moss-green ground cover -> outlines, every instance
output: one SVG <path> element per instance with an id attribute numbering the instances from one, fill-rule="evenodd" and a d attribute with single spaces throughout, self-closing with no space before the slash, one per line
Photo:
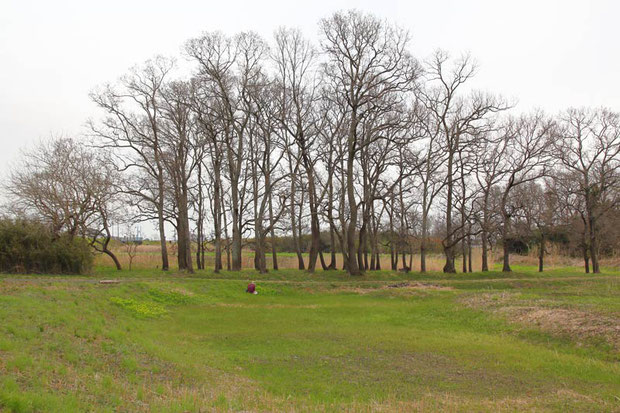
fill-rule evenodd
<path id="1" fill-rule="evenodd" d="M 191 276 L 150 271 L 115 272 L 103 268 L 91 277 L 43 276 L 0 276 L 0 411 L 283 411 L 437 411 L 620 411 L 620 354 L 617 340 L 620 333 L 620 274 L 609 270 L 600 275 L 585 275 L 572 268 L 539 274 L 527 267 L 508 274 L 497 272 L 454 275 L 380 272 L 353 279 L 341 272 L 317 272 L 314 276 L 300 271 L 284 270 L 263 275 L 252 272 L 214 274 L 208 270 Z M 259 295 L 243 293 L 249 280 L 257 281 Z M 98 279 L 119 278 L 120 284 L 100 285 Z"/>

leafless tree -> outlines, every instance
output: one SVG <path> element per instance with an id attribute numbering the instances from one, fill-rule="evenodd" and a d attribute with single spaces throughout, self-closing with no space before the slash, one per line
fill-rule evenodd
<path id="1" fill-rule="evenodd" d="M 112 259 L 117 269 L 121 270 L 121 264 L 109 246 L 112 236 L 111 232 L 112 220 L 118 218 L 119 200 L 118 195 L 119 177 L 115 169 L 108 167 L 110 160 L 106 155 L 89 148 L 82 143 L 70 138 L 53 138 L 24 153 L 20 166 L 12 171 L 6 188 L 12 199 L 11 210 L 20 216 L 32 216 L 48 223 L 56 236 L 65 233 L 72 237 L 84 237 L 95 250 L 106 254 Z"/>
<path id="2" fill-rule="evenodd" d="M 192 174 L 198 165 L 202 163 L 199 139 L 196 129 L 196 123 L 191 104 L 195 101 L 193 84 L 189 82 L 177 81 L 167 84 L 163 89 L 161 95 L 161 114 L 162 120 L 160 129 L 162 152 L 162 162 L 165 168 L 174 201 L 174 224 L 178 237 L 178 269 L 193 272 L 193 264 L 191 251 L 190 210 L 190 190 Z"/>
<path id="3" fill-rule="evenodd" d="M 499 190 L 499 185 L 504 179 L 508 171 L 505 162 L 509 141 L 506 137 L 508 125 L 502 125 L 494 130 L 479 136 L 473 148 L 474 175 L 481 193 L 474 202 L 474 206 L 478 212 L 477 221 L 480 228 L 482 271 L 489 271 L 488 254 L 490 241 L 500 224 L 499 209 L 494 201 L 499 197 L 493 195 Z"/>
<path id="4" fill-rule="evenodd" d="M 446 234 L 442 242 L 446 259 L 444 272 L 456 272 L 454 264 L 455 253 L 454 249 L 461 239 L 462 229 L 459 225 L 455 225 L 453 217 L 454 190 L 458 177 L 458 170 L 456 160 L 458 153 L 476 137 L 491 127 L 490 115 L 507 108 L 507 104 L 502 100 L 492 95 L 478 92 L 471 93 L 467 96 L 462 96 L 461 89 L 475 74 L 476 66 L 468 54 L 452 62 L 447 53 L 438 50 L 426 63 L 426 74 L 427 86 L 421 90 L 422 101 L 426 107 L 432 114 L 436 129 L 440 131 L 442 142 L 446 157 L 446 209 L 445 214 Z"/>
<path id="5" fill-rule="evenodd" d="M 197 61 L 199 68 L 199 75 L 204 83 L 208 83 L 216 101 L 217 114 L 223 121 L 222 139 L 230 189 L 232 215 L 231 219 L 232 231 L 232 270 L 241 270 L 242 237 L 245 201 L 244 203 L 244 193 L 247 182 L 246 159 L 247 155 L 245 145 L 247 138 L 249 124 L 252 114 L 251 90 L 262 78 L 262 63 L 267 52 L 267 44 L 255 33 L 241 33 L 230 39 L 220 33 L 207 33 L 200 37 L 189 41 L 186 45 L 186 53 Z"/>
<path id="6" fill-rule="evenodd" d="M 605 109 L 592 110 L 588 109 L 570 109 L 561 116 L 557 137 L 554 141 L 555 156 L 571 177 L 576 179 L 578 196 L 582 199 L 585 210 L 585 225 L 588 235 L 587 243 L 594 273 L 600 273 L 600 268 L 598 254 L 598 234 L 599 230 L 598 221 L 607 211 L 618 205 L 618 198 L 611 196 L 620 184 L 620 177 L 618 172 L 620 168 L 620 115 Z"/>
<path id="7" fill-rule="evenodd" d="M 316 266 L 320 245 L 319 200 L 318 199 L 315 168 L 318 160 L 317 152 L 315 148 L 318 136 L 316 128 L 317 120 L 316 101 L 318 96 L 316 91 L 317 81 L 317 75 L 315 70 L 317 52 L 308 40 L 304 39 L 300 31 L 281 28 L 275 33 L 275 41 L 276 45 L 273 51 L 273 59 L 276 64 L 276 79 L 279 89 L 279 111 L 280 129 L 282 133 L 290 135 L 292 142 L 296 145 L 300 164 L 304 169 L 307 182 L 311 237 L 308 264 L 308 271 L 313 272 Z M 291 196 L 291 202 L 295 201 Z"/>
<path id="8" fill-rule="evenodd" d="M 500 213 L 502 218 L 503 272 L 511 272 L 509 260 L 510 252 L 509 238 L 512 233 L 512 217 L 523 206 L 521 200 L 511 196 L 514 189 L 524 184 L 541 178 L 547 174 L 549 169 L 550 150 L 553 134 L 554 122 L 541 112 L 536 112 L 511 120 L 504 139 L 507 139 L 506 150 L 504 158 L 506 174 L 505 181 L 501 184 Z"/>
<path id="9" fill-rule="evenodd" d="M 538 246 L 538 259 L 539 263 L 538 268 L 539 272 L 543 272 L 544 268 L 544 258 L 547 253 L 547 241 L 550 235 L 550 231 L 558 222 L 556 215 L 561 216 L 557 202 L 557 196 L 548 188 L 552 187 L 548 178 L 544 184 L 534 181 L 530 181 L 516 188 L 515 189 L 515 197 L 519 198 L 522 205 L 521 216 L 522 214 L 522 226 L 524 235 L 534 238 Z"/>
<path id="10" fill-rule="evenodd" d="M 123 245 L 123 248 L 129 259 L 129 264 L 128 268 L 130 272 L 132 268 L 133 261 L 138 251 L 138 246 L 142 243 L 138 240 L 136 228 L 132 225 L 128 224 L 125 230 L 125 234 L 122 241 Z"/>
<path id="11" fill-rule="evenodd" d="M 345 233 L 347 270 L 351 275 L 359 275 L 362 270 L 356 255 L 355 237 L 358 219 L 358 202 L 356 198 L 354 169 L 358 154 L 362 147 L 382 138 L 381 134 L 376 134 L 369 140 L 362 141 L 361 122 L 374 111 L 385 111 L 385 105 L 393 105 L 396 100 L 389 97 L 410 90 L 420 70 L 407 49 L 409 34 L 402 29 L 390 25 L 371 15 L 366 15 L 355 11 L 337 13 L 319 22 L 323 36 L 322 48 L 327 60 L 323 70 L 334 87 L 332 92 L 342 95 L 343 100 L 347 105 L 346 169 L 344 187 L 348 211 Z"/>
<path id="12" fill-rule="evenodd" d="M 158 223 L 163 271 L 168 270 L 169 266 L 166 242 L 165 223 L 167 218 L 165 213 L 166 175 L 165 168 L 162 158 L 161 125 L 162 115 L 160 105 L 162 88 L 173 67 L 173 61 L 162 56 L 146 62 L 143 66 L 133 68 L 128 75 L 121 78 L 117 86 L 109 85 L 91 93 L 91 99 L 105 112 L 106 117 L 99 122 L 89 121 L 90 128 L 95 138 L 100 140 L 100 148 L 115 152 L 118 170 L 131 173 L 133 178 L 125 180 L 127 187 L 123 190 L 136 200 L 135 204 L 144 220 L 156 219 Z"/>

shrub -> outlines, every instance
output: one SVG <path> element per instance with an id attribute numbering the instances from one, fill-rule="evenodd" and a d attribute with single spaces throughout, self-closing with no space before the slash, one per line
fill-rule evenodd
<path id="1" fill-rule="evenodd" d="M 25 220 L 0 219 L 0 271 L 12 273 L 40 273 L 63 274 L 83 274 L 88 272 L 92 269 L 93 257 L 87 242 L 80 238 L 71 237 L 67 235 L 54 236 L 47 226 L 37 221 Z"/>

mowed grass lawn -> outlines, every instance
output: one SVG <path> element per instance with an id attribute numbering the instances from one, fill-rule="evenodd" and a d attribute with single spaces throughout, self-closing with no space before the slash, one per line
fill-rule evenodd
<path id="1" fill-rule="evenodd" d="M 511 273 L 492 272 L 454 275 L 380 272 L 353 279 L 341 272 L 318 272 L 312 275 L 290 269 L 262 275 L 252 272 L 212 274 L 209 270 L 190 276 L 152 271 L 116 272 L 101 269 L 91 277 L 45 276 L 0 276 L 0 411 L 436 411 L 620 411 L 620 272 L 606 271 L 600 275 L 584 275 L 576 269 L 553 270 L 540 275 L 527 267 Z M 259 295 L 243 293 L 249 280 L 257 280 Z M 120 284 L 101 285 L 99 279 L 119 278 Z"/>

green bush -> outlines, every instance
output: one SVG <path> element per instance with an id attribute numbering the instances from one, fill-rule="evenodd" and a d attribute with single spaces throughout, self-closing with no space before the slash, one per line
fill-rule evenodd
<path id="1" fill-rule="evenodd" d="M 88 272 L 92 269 L 93 257 L 87 242 L 82 239 L 65 235 L 55 236 L 46 225 L 36 221 L 22 220 L 0 219 L 0 271 L 11 273 L 37 273 L 60 274 L 83 274 Z"/>

